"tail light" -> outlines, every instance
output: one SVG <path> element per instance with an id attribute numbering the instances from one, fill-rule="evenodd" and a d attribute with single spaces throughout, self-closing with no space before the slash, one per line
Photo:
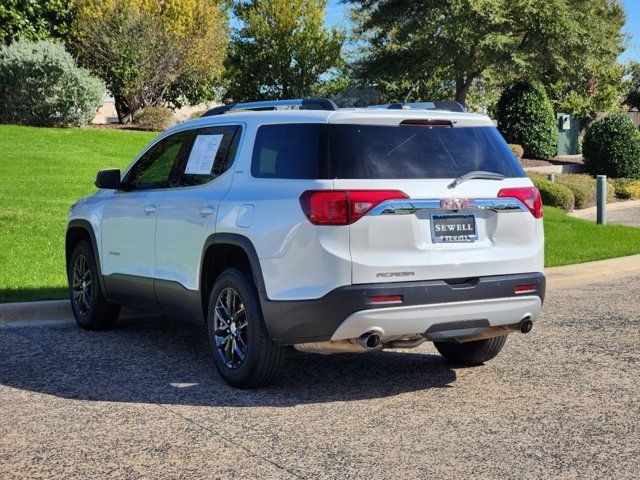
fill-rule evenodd
<path id="1" fill-rule="evenodd" d="M 523 187 L 521 188 L 510 188 L 499 190 L 498 197 L 516 198 L 522 202 L 529 210 L 535 218 L 542 218 L 543 214 L 543 207 L 540 193 L 536 187 Z"/>
<path id="2" fill-rule="evenodd" d="M 391 190 L 310 190 L 303 193 L 300 198 L 300 203 L 303 211 L 311 223 L 318 225 L 347 225 L 355 222 L 383 201 L 393 199 L 405 199 L 409 197 L 403 192 Z"/>

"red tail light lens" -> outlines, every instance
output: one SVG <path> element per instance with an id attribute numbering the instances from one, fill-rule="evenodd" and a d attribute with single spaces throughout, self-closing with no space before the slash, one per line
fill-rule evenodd
<path id="1" fill-rule="evenodd" d="M 540 193 L 536 187 L 523 187 L 521 188 L 510 188 L 499 190 L 498 197 L 516 198 L 522 202 L 529 210 L 535 218 L 542 218 L 543 214 L 543 207 Z"/>
<path id="2" fill-rule="evenodd" d="M 300 198 L 300 203 L 303 211 L 311 223 L 319 225 L 347 225 L 355 222 L 383 201 L 391 199 L 405 199 L 409 197 L 401 191 L 385 190 L 311 190 L 303 193 Z"/>

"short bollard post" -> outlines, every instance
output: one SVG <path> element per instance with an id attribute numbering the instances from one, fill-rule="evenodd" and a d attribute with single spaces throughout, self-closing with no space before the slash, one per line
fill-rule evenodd
<path id="1" fill-rule="evenodd" d="M 547 180 L 551 182 L 555 182 L 555 173 L 549 173 L 547 176 Z"/>
<path id="2" fill-rule="evenodd" d="M 607 192 L 607 179 L 606 175 L 597 175 L 597 224 L 606 225 L 606 214 Z"/>

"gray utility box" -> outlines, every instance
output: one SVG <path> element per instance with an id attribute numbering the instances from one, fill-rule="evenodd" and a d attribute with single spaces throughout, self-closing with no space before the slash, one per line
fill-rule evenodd
<path id="1" fill-rule="evenodd" d="M 579 154 L 579 120 L 568 114 L 558 113 L 557 115 L 558 137 L 558 156 L 571 155 L 575 155 Z"/>

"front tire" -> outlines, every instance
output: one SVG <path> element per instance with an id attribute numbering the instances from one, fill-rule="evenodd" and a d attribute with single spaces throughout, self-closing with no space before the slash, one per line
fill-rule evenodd
<path id="1" fill-rule="evenodd" d="M 107 303 L 100 287 L 100 280 L 93 248 L 88 240 L 81 240 L 75 245 L 68 268 L 68 278 L 70 299 L 73 312 L 77 323 L 81 328 L 89 330 L 101 330 L 110 328 L 114 326 L 119 315 L 120 306 Z"/>
<path id="2" fill-rule="evenodd" d="M 439 353 L 449 362 L 464 365 L 478 365 L 493 359 L 502 349 L 506 342 L 507 335 L 491 338 L 462 343 L 444 342 L 433 342 Z"/>
<path id="3" fill-rule="evenodd" d="M 232 386 L 240 388 L 253 388 L 266 385 L 276 376 L 284 360 L 284 348 L 273 343 L 268 334 L 260 308 L 259 298 L 255 286 L 248 273 L 236 268 L 229 268 L 218 277 L 211 292 L 208 305 L 207 324 L 210 345 L 216 366 L 223 379 Z"/>

